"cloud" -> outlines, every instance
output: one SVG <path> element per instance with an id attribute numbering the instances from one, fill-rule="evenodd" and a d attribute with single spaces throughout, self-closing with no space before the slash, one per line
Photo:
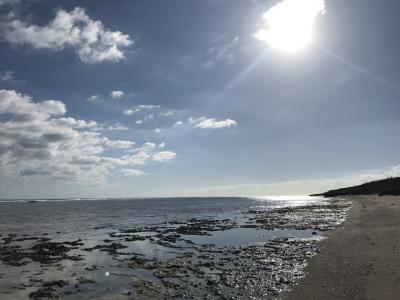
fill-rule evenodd
<path id="1" fill-rule="evenodd" d="M 135 113 L 135 111 L 131 109 L 126 109 L 128 110 L 124 110 L 123 113 L 124 115 L 131 116 Z"/>
<path id="2" fill-rule="evenodd" d="M 113 131 L 124 131 L 129 130 L 129 128 L 119 123 L 115 123 L 115 124 L 110 125 L 106 127 L 106 130 Z"/>
<path id="3" fill-rule="evenodd" d="M 121 169 L 120 172 L 122 175 L 127 176 L 139 176 L 146 175 L 146 173 L 142 171 L 134 169 Z"/>
<path id="4" fill-rule="evenodd" d="M 168 192 L 163 191 L 164 196 L 220 196 L 263 196 L 259 198 L 264 200 L 267 196 L 279 195 L 283 196 L 298 195 L 307 195 L 325 192 L 329 190 L 358 185 L 370 181 L 384 179 L 390 177 L 400 177 L 400 165 L 396 165 L 385 169 L 369 170 L 362 171 L 333 178 L 325 178 L 298 180 L 291 180 L 278 182 L 268 183 L 243 184 L 220 186 L 201 187 L 187 190 L 181 189 Z"/>
<path id="5" fill-rule="evenodd" d="M 70 127 L 76 129 L 89 129 L 93 131 L 124 131 L 129 130 L 129 128 L 119 123 L 118 122 L 113 124 L 109 125 L 100 124 L 94 121 L 91 121 L 77 120 L 73 118 L 67 117 L 69 118 L 61 118 L 53 119 L 49 122 L 57 126 L 62 125 Z"/>
<path id="6" fill-rule="evenodd" d="M 239 43 L 239 37 L 235 36 L 233 39 L 229 39 L 223 36 L 217 39 L 213 42 L 213 46 L 208 49 L 206 55 L 207 53 L 207 60 L 205 64 L 205 68 L 210 68 L 219 62 L 232 63 L 235 59 L 235 50 Z"/>
<path id="7" fill-rule="evenodd" d="M 183 122 L 181 121 L 176 121 L 174 125 L 174 127 L 178 127 L 183 125 Z"/>
<path id="8" fill-rule="evenodd" d="M 155 143 L 147 142 L 143 144 L 142 149 L 143 150 L 150 151 L 148 150 L 153 150 L 157 148 L 157 145 Z"/>
<path id="9" fill-rule="evenodd" d="M 162 106 L 158 105 L 145 105 L 141 104 L 143 105 L 137 105 L 123 111 L 124 114 L 130 116 L 131 116 L 135 114 L 140 112 L 154 110 L 154 109 L 158 109 Z"/>
<path id="10" fill-rule="evenodd" d="M 82 62 L 89 63 L 95 63 L 107 61 L 114 62 L 118 62 L 125 59 L 124 48 L 134 44 L 129 35 L 117 31 L 110 31 L 105 29 L 101 21 L 95 21 L 90 18 L 82 8 L 77 7 L 70 12 L 61 9 L 57 11 L 54 19 L 44 26 L 33 25 L 17 19 L 9 18 L 2 22 L 1 26 L 3 39 L 14 45 L 29 45 L 36 49 L 47 49 L 55 51 L 59 51 L 68 48 L 73 48 L 77 53 Z"/>
<path id="11" fill-rule="evenodd" d="M 88 103 L 89 102 L 94 103 L 99 103 L 103 100 L 102 99 L 100 95 L 93 95 L 87 98 Z"/>
<path id="12" fill-rule="evenodd" d="M 161 113 L 161 116 L 166 117 L 171 117 L 175 114 L 174 113 L 173 111 L 169 111 Z"/>
<path id="13" fill-rule="evenodd" d="M 15 81 L 14 76 L 14 72 L 10 71 L 3 71 L 1 72 L 0 73 L 0 81 L 4 81 L 11 82 Z"/>
<path id="14" fill-rule="evenodd" d="M 88 100 L 86 101 L 93 103 L 101 103 L 107 100 L 112 99 L 119 99 L 123 98 L 126 99 L 130 98 L 135 97 L 135 94 L 131 93 L 125 94 L 126 93 L 120 90 L 115 90 L 106 95 L 96 94 L 92 95 L 86 99 Z M 131 115 L 135 112 L 131 109 L 126 109 L 126 110 L 122 112 L 127 115 Z"/>
<path id="15" fill-rule="evenodd" d="M 110 95 L 113 99 L 117 99 L 122 98 L 125 94 L 124 92 L 120 90 L 115 90 L 117 91 L 112 91 L 110 94 Z"/>
<path id="16" fill-rule="evenodd" d="M 35 102 L 29 97 L 18 93 L 12 90 L 0 90 L 0 114 L 2 122 L 0 122 L 0 175 L 12 177 L 25 176 L 23 177 L 38 176 L 64 180 L 75 180 L 81 182 L 98 182 L 103 180 L 122 169 L 129 169 L 139 165 L 143 166 L 149 163 L 168 161 L 174 157 L 175 153 L 167 151 L 159 151 L 159 147 L 150 143 L 144 143 L 141 147 L 133 149 L 135 142 L 131 141 L 109 139 L 97 130 L 102 127 L 97 122 L 80 120 L 65 116 L 67 111 L 64 103 L 57 100 L 50 100 Z M 105 154 L 108 149 L 113 153 L 122 153 L 111 156 Z"/>
<path id="17" fill-rule="evenodd" d="M 67 127 L 75 129 L 91 129 L 96 130 L 99 126 L 98 122 L 92 121 L 76 120 L 76 119 L 68 117 L 69 118 L 62 117 L 64 118 L 60 118 L 52 119 L 49 121 L 51 125 L 56 126 L 60 126 Z"/>
<path id="18" fill-rule="evenodd" d="M 172 159 L 176 156 L 176 153 L 169 151 L 161 151 L 163 152 L 154 153 L 152 156 L 152 160 L 158 162 L 163 162 L 168 161 Z"/>
<path id="19" fill-rule="evenodd" d="M 104 144 L 106 147 L 118 149 L 129 149 L 136 143 L 131 141 L 117 140 L 110 140 L 106 138 L 102 138 L 104 139 Z"/>
<path id="20" fill-rule="evenodd" d="M 0 6 L 3 5 L 9 4 L 12 5 L 17 4 L 21 1 L 19 0 L 0 0 Z"/>
<path id="21" fill-rule="evenodd" d="M 158 117 L 169 117 L 173 116 L 174 113 L 170 111 L 166 112 L 160 112 L 161 106 L 159 105 L 148 105 L 142 104 L 140 105 L 136 105 L 124 110 L 123 113 L 124 115 L 131 116 L 135 115 L 139 119 L 134 122 L 138 125 L 141 125 L 148 122 L 154 122 L 158 123 L 159 120 Z"/>
<path id="22" fill-rule="evenodd" d="M 194 127 L 204 129 L 219 129 L 231 127 L 237 125 L 237 122 L 233 120 L 229 119 L 218 121 L 213 118 L 208 118 L 202 117 L 197 119 L 189 118 L 189 123 L 193 125 Z"/>

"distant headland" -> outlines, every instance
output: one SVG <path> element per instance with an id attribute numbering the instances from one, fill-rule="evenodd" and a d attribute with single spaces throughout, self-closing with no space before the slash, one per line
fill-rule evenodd
<path id="1" fill-rule="evenodd" d="M 362 184 L 357 186 L 337 189 L 328 191 L 324 193 L 311 195 L 312 196 L 318 196 L 331 197 L 351 195 L 377 195 L 381 196 L 388 195 L 400 195 L 400 177 L 396 177 L 394 178 L 389 178 L 381 180 L 373 181 Z"/>

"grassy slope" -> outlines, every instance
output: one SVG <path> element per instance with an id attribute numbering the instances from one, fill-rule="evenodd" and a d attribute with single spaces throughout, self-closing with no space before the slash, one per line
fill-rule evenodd
<path id="1" fill-rule="evenodd" d="M 381 195 L 400 195 L 400 176 L 395 178 L 391 178 L 375 181 L 370 182 L 357 186 L 332 190 L 321 194 L 317 194 L 318 196 L 333 197 L 337 196 L 354 195 L 372 195 L 376 194 Z"/>

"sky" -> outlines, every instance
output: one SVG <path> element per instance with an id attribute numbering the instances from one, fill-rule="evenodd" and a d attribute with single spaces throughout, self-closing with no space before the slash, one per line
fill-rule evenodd
<path id="1" fill-rule="evenodd" d="M 278 195 L 308 194 L 384 177 L 400 175 L 400 117 L 400 21 L 398 14 L 400 3 L 396 0 L 277 0 L 131 1 L 0 0 L 0 198 L 131 197 Z"/>

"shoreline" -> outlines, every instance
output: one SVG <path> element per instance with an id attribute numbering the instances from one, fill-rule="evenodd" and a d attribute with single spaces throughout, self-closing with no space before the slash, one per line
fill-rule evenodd
<path id="1" fill-rule="evenodd" d="M 321 233 L 334 230 L 345 218 L 351 201 L 336 199 L 326 201 L 321 199 L 310 202 L 299 199 L 283 202 L 270 200 L 232 199 L 221 201 L 199 199 L 188 201 L 186 207 L 182 207 L 182 201 L 167 202 L 155 199 L 149 204 L 138 202 L 98 202 L 98 206 L 88 205 L 84 202 L 47 202 L 4 205 L 4 210 L 0 212 L 0 218 L 5 226 L 0 229 L 0 299 L 32 299 L 39 300 L 61 297 L 65 299 L 100 299 L 104 298 L 123 299 L 198 298 L 223 299 L 273 299 L 304 276 L 303 270 L 310 258 L 316 254 Z M 20 223 L 22 216 L 15 218 L 13 212 L 24 211 L 24 217 L 29 223 Z M 50 222 L 42 226 L 42 219 Z"/>
<path id="2" fill-rule="evenodd" d="M 311 259 L 305 270 L 307 275 L 290 291 L 284 294 L 280 298 L 287 300 L 314 299 L 377 299 L 381 300 L 398 299 L 400 291 L 400 196 L 353 196 L 345 198 L 352 202 L 352 206 L 348 212 L 346 220 L 339 229 L 325 234 L 327 238 L 319 243 L 320 253 Z"/>

